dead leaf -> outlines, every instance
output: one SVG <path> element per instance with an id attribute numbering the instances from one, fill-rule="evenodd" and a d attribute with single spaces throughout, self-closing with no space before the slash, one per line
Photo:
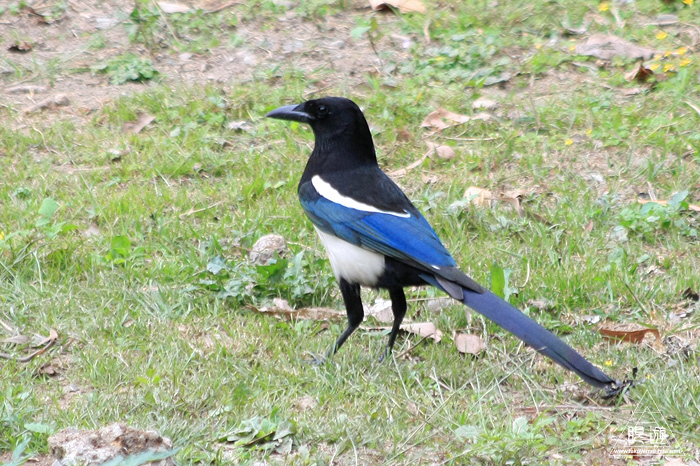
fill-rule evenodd
<path id="1" fill-rule="evenodd" d="M 31 338 L 25 335 L 15 335 L 15 336 L 7 338 L 1 341 L 0 342 L 1 343 L 9 344 L 22 345 L 29 343 L 31 340 Z"/>
<path id="2" fill-rule="evenodd" d="M 625 79 L 629 82 L 635 81 L 640 82 L 646 82 L 650 78 L 654 76 L 654 72 L 649 68 L 645 67 L 642 61 L 639 61 L 631 71 L 625 74 Z"/>
<path id="3" fill-rule="evenodd" d="M 483 340 L 477 335 L 461 333 L 457 333 L 453 332 L 453 336 L 455 344 L 459 352 L 463 354 L 471 354 L 475 355 L 479 353 L 485 349 L 485 344 Z"/>
<path id="4" fill-rule="evenodd" d="M 186 5 L 176 3 L 162 2 L 157 2 L 158 7 L 165 13 L 169 14 L 178 13 L 185 13 L 189 11 L 190 7 Z"/>
<path id="5" fill-rule="evenodd" d="M 412 140 L 412 136 L 410 132 L 404 128 L 397 133 L 397 140 L 400 141 L 405 142 L 410 141 Z"/>
<path id="6" fill-rule="evenodd" d="M 48 345 L 46 344 L 52 343 L 56 341 L 58 337 L 58 333 L 54 329 L 50 329 L 49 335 L 47 337 L 43 337 L 40 335 L 35 335 L 34 342 L 35 340 L 34 346 L 38 347 Z"/>
<path id="7" fill-rule="evenodd" d="M 37 372 L 38 375 L 45 375 L 51 377 L 57 375 L 57 370 L 49 363 L 42 365 Z"/>
<path id="8" fill-rule="evenodd" d="M 126 134 L 138 134 L 144 128 L 149 124 L 155 120 L 155 116 L 150 115 L 145 113 L 139 113 L 136 120 L 132 122 L 124 122 L 122 126 L 122 132 Z"/>
<path id="9" fill-rule="evenodd" d="M 472 103 L 472 108 L 478 110 L 492 110 L 496 109 L 499 105 L 497 101 L 490 99 L 486 97 L 481 97 L 477 99 Z"/>
<path id="10" fill-rule="evenodd" d="M 227 124 L 227 128 L 230 130 L 239 131 L 251 132 L 251 128 L 248 122 L 244 120 L 240 120 L 242 121 L 232 121 Z"/>
<path id="11" fill-rule="evenodd" d="M 527 212 L 522 206 L 520 200 L 524 195 L 524 191 L 518 190 L 511 191 L 502 196 L 493 196 L 492 191 L 472 186 L 465 191 L 464 197 L 468 199 L 468 202 L 478 206 L 487 207 L 492 207 L 496 201 L 504 202 L 514 208 L 518 216 L 532 219 L 547 225 L 552 224 L 540 215 L 532 212 Z"/>
<path id="12" fill-rule="evenodd" d="M 655 336 L 656 340 L 654 341 L 661 341 L 661 337 L 659 331 L 654 328 L 645 328 L 632 330 L 619 328 L 618 329 L 610 328 L 600 328 L 599 333 L 606 338 L 623 342 L 639 344 L 643 341 L 645 336 L 649 333 Z"/>
<path id="13" fill-rule="evenodd" d="M 385 10 L 391 10 L 394 8 L 398 9 L 402 13 L 409 13 L 411 12 L 424 13 L 426 9 L 423 3 L 419 0 L 369 0 L 369 3 L 372 9 L 376 11 Z"/>
<path id="14" fill-rule="evenodd" d="M 619 57 L 631 59 L 649 59 L 657 52 L 653 49 L 642 47 L 618 37 L 610 35 L 594 34 L 588 38 L 585 42 L 578 44 L 575 49 L 575 52 L 580 55 L 591 56 L 605 60 L 609 60 L 615 57 Z"/>
<path id="15" fill-rule="evenodd" d="M 473 186 L 469 186 L 466 190 L 463 197 L 467 198 L 470 203 L 479 206 L 486 207 L 490 207 L 492 204 L 492 198 L 493 196 L 490 190 Z"/>
<path id="16" fill-rule="evenodd" d="M 665 206 L 669 205 L 667 200 L 652 200 L 638 199 L 638 203 L 643 204 L 649 203 L 652 202 Z M 695 212 L 700 212 L 700 206 L 691 204 L 688 204 L 688 209 Z"/>
<path id="17" fill-rule="evenodd" d="M 428 322 L 422 323 L 416 323 L 402 324 L 400 328 L 405 331 L 418 335 L 422 337 L 427 337 L 431 338 L 436 342 L 440 342 L 442 337 L 442 332 L 436 328 L 435 324 Z"/>
<path id="18" fill-rule="evenodd" d="M 438 298 L 433 298 L 426 300 L 425 305 L 426 309 L 430 312 L 440 313 L 444 309 L 454 304 L 456 302 L 452 298 L 446 297 L 442 297 Z"/>
<path id="19" fill-rule="evenodd" d="M 590 220 L 587 225 L 583 229 L 585 233 L 590 233 L 594 227 L 594 221 L 592 220 Z"/>
<path id="20" fill-rule="evenodd" d="M 378 298 L 373 305 L 369 306 L 364 306 L 365 315 L 366 317 L 371 316 L 380 322 L 393 322 L 394 318 L 391 301 L 379 298 Z"/>
<path id="21" fill-rule="evenodd" d="M 454 126 L 475 120 L 488 121 L 492 116 L 486 113 L 481 113 L 471 116 L 458 114 L 450 111 L 443 108 L 439 108 L 426 116 L 420 126 L 434 128 L 438 130 L 442 130 L 449 127 Z"/>
<path id="22" fill-rule="evenodd" d="M 19 53 L 27 53 L 31 51 L 32 49 L 32 45 L 24 41 L 16 41 L 11 45 L 6 49 L 10 52 Z"/>
<path id="23" fill-rule="evenodd" d="M 437 155 L 438 158 L 445 160 L 450 160 L 456 157 L 456 153 L 450 146 L 444 145 L 438 145 L 429 141 L 426 141 L 426 145 L 428 146 L 428 151 L 427 155 L 430 156 L 433 154 Z"/>

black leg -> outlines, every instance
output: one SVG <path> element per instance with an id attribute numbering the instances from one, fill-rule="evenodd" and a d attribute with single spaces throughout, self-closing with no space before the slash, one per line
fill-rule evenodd
<path id="1" fill-rule="evenodd" d="M 328 356 L 334 355 L 347 339 L 359 326 L 363 320 L 364 314 L 361 300 L 360 285 L 356 284 L 351 284 L 341 278 L 339 282 L 340 289 L 345 303 L 348 322 L 348 326 L 338 338 L 329 352 Z"/>
<path id="2" fill-rule="evenodd" d="M 405 316 L 407 309 L 407 304 L 403 288 L 393 288 L 389 290 L 392 305 L 392 309 L 394 320 L 387 347 L 380 357 L 380 363 L 391 353 L 402 322 Z"/>

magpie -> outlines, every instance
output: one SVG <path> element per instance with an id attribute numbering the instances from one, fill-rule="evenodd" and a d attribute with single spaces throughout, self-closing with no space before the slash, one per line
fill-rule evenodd
<path id="1" fill-rule="evenodd" d="M 555 335 L 462 272 L 431 226 L 398 186 L 379 168 L 372 137 L 366 120 L 360 108 L 351 100 L 338 97 L 326 97 L 294 105 L 283 106 L 268 113 L 266 117 L 301 122 L 309 125 L 314 132 L 315 144 L 298 186 L 299 200 L 324 245 L 345 303 L 348 324 L 327 355 L 333 355 L 362 322 L 364 315 L 360 291 L 361 286 L 389 290 L 394 319 L 387 346 L 381 358 L 390 353 L 407 310 L 404 287 L 431 285 L 480 313 L 558 364 L 574 373 L 593 386 L 615 390 L 619 383 L 604 373 Z"/>

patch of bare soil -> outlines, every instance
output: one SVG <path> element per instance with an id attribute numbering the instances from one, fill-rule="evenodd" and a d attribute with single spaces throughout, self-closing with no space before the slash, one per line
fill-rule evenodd
<path id="1" fill-rule="evenodd" d="M 365 80 L 364 74 L 376 71 L 382 64 L 367 40 L 353 40 L 349 33 L 355 26 L 353 15 L 369 9 L 362 3 L 348 14 L 330 15 L 311 21 L 298 15 L 291 7 L 275 24 L 243 18 L 248 8 L 242 4 L 236 4 L 216 14 L 231 14 L 241 17 L 238 26 L 220 30 L 220 43 L 229 45 L 234 34 L 243 40 L 239 46 L 222 45 L 201 54 L 184 53 L 172 48 L 150 51 L 141 45 L 129 43 L 125 19 L 133 9 L 133 1 L 76 0 L 68 2 L 68 8 L 60 18 L 48 24 L 27 9 L 16 15 L 7 12 L 0 18 L 3 46 L 0 50 L 0 104 L 20 111 L 14 128 L 31 127 L 34 121 L 44 121 L 58 118 L 79 121 L 108 102 L 120 96 L 144 91 L 150 85 L 138 83 L 111 84 L 107 75 L 91 73 L 90 68 L 111 58 L 130 52 L 151 60 L 167 85 L 213 83 L 225 87 L 252 80 L 256 73 L 274 69 L 277 76 L 283 76 L 287 73 L 304 73 L 311 84 L 308 93 L 339 84 L 351 87 Z M 402 38 L 387 37 L 382 40 L 381 51 L 392 55 L 392 61 L 400 61 L 406 53 L 402 46 Z M 218 7 L 211 1 L 190 1 L 190 5 L 210 11 Z M 37 0 L 28 4 L 40 13 L 45 0 Z M 28 112 L 41 100 L 50 101 L 44 108 Z M 29 50 L 17 50 L 10 45 L 26 43 Z M 383 21 L 395 21 L 394 16 L 388 13 Z M 173 43 L 172 37 L 163 37 L 163 42 Z M 50 103 L 58 95 L 62 104 Z M 95 45 L 99 38 L 102 48 Z"/>

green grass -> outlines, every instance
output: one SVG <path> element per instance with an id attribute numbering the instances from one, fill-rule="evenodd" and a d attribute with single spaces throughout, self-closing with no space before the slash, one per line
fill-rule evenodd
<path id="1" fill-rule="evenodd" d="M 381 167 L 389 171 L 405 167 L 425 153 L 424 139 L 451 145 L 459 156 L 452 160 L 429 159 L 399 180 L 467 273 L 488 285 L 493 261 L 510 270 L 511 302 L 563 337 L 596 364 L 623 380 L 636 366 L 641 384 L 617 405 L 602 402 L 574 376 L 535 355 L 507 333 L 456 305 L 431 314 L 420 301 L 412 303 L 409 318 L 434 321 L 446 336 L 439 345 L 427 340 L 403 358 L 379 364 L 375 361 L 387 339 L 381 332 L 358 331 L 329 365 L 306 365 L 307 354 L 326 351 L 345 322 L 286 321 L 252 311 L 281 296 L 295 306 L 343 307 L 328 262 L 296 199 L 296 186 L 314 139 L 307 127 L 263 119 L 271 108 L 303 100 L 320 74 L 263 63 L 253 81 L 228 86 L 155 84 L 136 94 L 113 101 L 79 124 L 60 119 L 38 119 L 18 131 L 0 125 L 0 320 L 23 335 L 59 333 L 58 345 L 27 363 L 0 360 L 0 451 L 12 451 L 29 438 L 26 453 L 47 453 L 47 436 L 70 425 L 90 430 L 118 421 L 173 438 L 179 462 L 251 464 L 262 459 L 277 464 L 485 464 L 608 463 L 611 438 L 626 439 L 629 418 L 638 407 L 659 411 L 687 458 L 698 459 L 700 376 L 697 352 L 666 354 L 666 344 L 611 344 L 583 317 L 598 316 L 607 323 L 658 326 L 663 337 L 677 336 L 697 347 L 699 307 L 681 297 L 685 289 L 700 290 L 698 218 L 688 204 L 700 204 L 700 163 L 698 57 L 689 49 L 684 67 L 675 56 L 659 60 L 677 68 L 641 93 L 624 97 L 619 90 L 640 85 L 623 80 L 633 61 L 615 61 L 592 71 L 573 64 L 596 61 L 575 55 L 559 24 L 579 25 L 590 13 L 607 18 L 610 24 L 591 22 L 588 33 L 611 33 L 665 51 L 688 45 L 687 36 L 674 32 L 662 41 L 655 37 L 658 27 L 638 26 L 659 14 L 676 12 L 683 23 L 700 22 L 697 8 L 648 0 L 619 8 L 624 27 L 596 7 L 563 0 L 490 6 L 491 2 L 452 2 L 428 5 L 430 44 L 424 41 L 425 16 L 374 16 L 340 2 L 303 2 L 293 12 L 308 23 L 347 19 L 358 28 L 355 41 L 386 40 L 392 33 L 412 37 L 409 59 L 394 63 L 388 50 L 377 49 L 387 70 L 354 89 L 337 80 L 323 94 L 352 96 L 365 111 L 374 134 Z M 173 34 L 147 1 L 139 30 L 129 31 L 135 44 L 203 54 L 211 46 L 230 43 L 237 26 L 254 20 L 268 28 L 286 12 L 274 3 L 260 0 L 234 13 L 172 15 Z M 279 427 L 286 420 L 295 426 L 292 456 L 282 457 L 262 448 L 233 447 L 219 440 L 257 416 Z M 437 106 L 469 115 L 472 101 L 483 94 L 499 100 L 495 118 L 431 134 L 419 124 Z M 492 209 L 470 206 L 461 197 L 471 185 L 495 191 L 525 190 L 524 208 L 547 221 L 519 217 L 505 204 Z M 255 267 L 246 258 L 255 240 L 269 232 L 285 236 L 291 252 L 267 267 Z M 452 330 L 465 330 L 483 336 L 488 350 L 475 358 L 460 356 L 450 341 Z M 122 134 L 122 122 L 135 120 L 140 112 L 157 118 L 138 135 Z M 660 200 L 681 192 L 670 207 L 641 206 L 635 199 L 652 188 Z M 484 82 L 505 72 L 514 75 L 498 92 Z M 0 121 L 18 121 L 21 109 L 1 105 Z M 416 336 L 400 337 L 395 355 L 419 342 Z M 0 343 L 0 353 L 28 354 L 29 348 Z M 227 130 L 228 122 L 248 120 L 249 131 Z M 433 289 L 411 291 L 413 299 L 439 296 Z M 527 303 L 546 298 L 552 308 L 543 312 Z M 49 377 L 40 369 L 50 363 L 58 375 Z M 438 183 L 425 183 L 422 175 L 437 175 Z M 408 130 L 409 139 L 397 137 L 397 128 Z M 0 340 L 13 335 L 2 326 Z M 84 235 L 95 224 L 98 235 Z"/>

